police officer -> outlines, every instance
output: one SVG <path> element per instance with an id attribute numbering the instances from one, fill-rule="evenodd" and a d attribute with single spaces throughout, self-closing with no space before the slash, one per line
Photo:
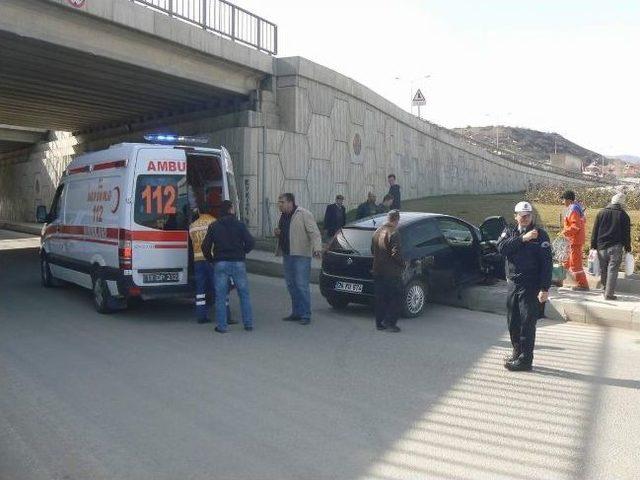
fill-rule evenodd
<path id="1" fill-rule="evenodd" d="M 552 252 L 548 234 L 533 223 L 533 207 L 527 202 L 519 202 L 515 207 L 516 225 L 506 227 L 498 240 L 497 249 L 506 259 L 506 274 L 508 285 L 507 310 L 507 322 L 513 348 L 512 355 L 505 359 L 505 368 L 512 371 L 531 371 L 532 365 L 537 320 L 540 316 L 541 304 L 547 301 L 552 274 Z"/>

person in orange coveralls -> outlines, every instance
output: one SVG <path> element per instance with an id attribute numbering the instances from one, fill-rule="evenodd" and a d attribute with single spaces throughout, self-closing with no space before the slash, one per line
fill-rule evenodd
<path id="1" fill-rule="evenodd" d="M 571 288 L 574 290 L 583 291 L 589 290 L 589 287 L 583 266 L 582 255 L 583 246 L 585 242 L 586 218 L 584 208 L 576 201 L 575 192 L 568 190 L 562 194 L 561 198 L 564 204 L 567 208 L 564 215 L 564 225 L 562 233 L 567 239 L 570 245 L 570 254 L 568 260 L 564 263 L 564 267 L 568 270 L 575 279 L 577 286 Z"/>

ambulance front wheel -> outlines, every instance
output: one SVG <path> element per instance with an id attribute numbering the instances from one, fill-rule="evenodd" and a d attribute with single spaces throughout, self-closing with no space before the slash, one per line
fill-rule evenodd
<path id="1" fill-rule="evenodd" d="M 52 275 L 51 268 L 45 253 L 42 253 L 40 260 L 40 264 L 41 282 L 43 287 L 48 288 L 59 286 L 60 282 Z"/>

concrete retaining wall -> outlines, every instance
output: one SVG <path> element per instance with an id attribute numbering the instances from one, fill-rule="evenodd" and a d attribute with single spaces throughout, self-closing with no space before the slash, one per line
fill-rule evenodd
<path id="1" fill-rule="evenodd" d="M 581 180 L 538 170 L 530 166 L 507 160 L 471 145 L 449 130 L 416 118 L 362 85 L 329 69 L 299 57 L 276 60 L 276 94 L 281 129 L 267 132 L 269 139 L 267 153 L 268 168 L 267 197 L 272 201 L 279 191 L 291 191 L 300 199 L 299 203 L 310 208 L 319 219 L 326 205 L 332 201 L 337 193 L 344 194 L 349 207 L 354 207 L 365 200 L 368 190 L 377 193 L 379 201 L 388 190 L 387 175 L 395 172 L 404 199 L 447 194 L 472 194 L 522 191 L 531 183 L 547 183 L 580 184 Z"/>

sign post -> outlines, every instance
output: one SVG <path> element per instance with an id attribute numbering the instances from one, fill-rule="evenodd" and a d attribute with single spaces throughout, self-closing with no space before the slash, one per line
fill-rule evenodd
<path id="1" fill-rule="evenodd" d="M 412 106 L 417 106 L 418 108 L 418 117 L 421 118 L 420 111 L 420 107 L 426 105 L 426 99 L 422 93 L 420 89 L 418 89 L 413 97 L 412 102 Z"/>

